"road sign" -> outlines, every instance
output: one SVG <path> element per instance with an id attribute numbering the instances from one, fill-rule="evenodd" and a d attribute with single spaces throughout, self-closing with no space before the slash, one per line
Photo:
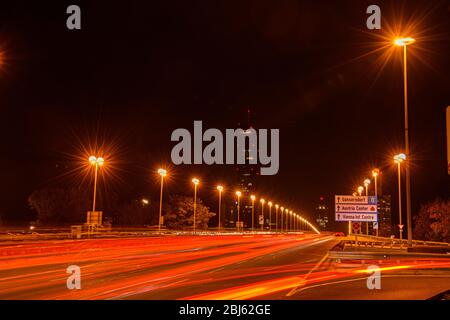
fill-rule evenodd
<path id="1" fill-rule="evenodd" d="M 352 225 L 352 227 L 355 232 L 359 230 L 360 228 L 360 223 L 358 222 L 353 222 Z"/>
<path id="2" fill-rule="evenodd" d="M 369 222 L 373 222 L 378 221 L 378 215 L 375 213 L 343 213 L 337 212 L 335 217 L 335 221 L 350 221 Z"/>
<path id="3" fill-rule="evenodd" d="M 341 195 L 336 195 L 335 198 L 335 203 L 338 204 L 377 204 L 377 197 L 375 196 L 361 196 Z"/>
<path id="4" fill-rule="evenodd" d="M 262 225 L 264 224 L 264 216 L 263 215 L 259 215 L 259 224 Z"/>
<path id="5" fill-rule="evenodd" d="M 377 211 L 377 206 L 372 204 L 344 204 L 336 204 L 335 208 L 335 212 L 352 213 L 376 213 Z"/>
<path id="6" fill-rule="evenodd" d="M 399 224 L 398 226 L 401 232 L 403 229 L 404 225 L 403 224 Z"/>
<path id="7" fill-rule="evenodd" d="M 379 230 L 379 225 L 377 221 L 375 222 L 373 222 L 373 229 L 377 230 L 378 228 Z"/>
<path id="8" fill-rule="evenodd" d="M 374 222 L 378 221 L 377 208 L 377 196 L 362 196 L 340 195 L 335 195 L 335 221 L 349 221 L 370 222 Z"/>

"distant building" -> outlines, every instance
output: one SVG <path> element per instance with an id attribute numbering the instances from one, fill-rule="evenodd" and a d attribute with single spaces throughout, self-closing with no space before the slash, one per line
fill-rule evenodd
<path id="1" fill-rule="evenodd" d="M 382 195 L 378 197 L 378 216 L 379 232 L 379 236 L 384 236 L 388 237 L 393 234 L 392 218 L 391 199 L 391 195 Z"/>
<path id="2" fill-rule="evenodd" d="M 240 208 L 240 213 L 241 219 L 244 223 L 244 227 L 251 227 L 252 217 L 252 207 L 250 197 L 251 195 L 256 193 L 257 189 L 257 183 L 260 170 L 260 164 L 250 164 L 250 155 L 249 148 L 257 148 L 257 145 L 249 146 L 246 142 L 245 151 L 245 159 L 246 163 L 241 165 L 236 165 L 237 181 L 237 187 L 242 193 Z M 250 110 L 247 110 L 247 125 L 237 124 L 241 128 L 245 131 L 249 129 L 256 129 L 251 125 Z M 255 228 L 259 227 L 258 222 L 258 213 L 257 206 L 259 202 L 258 200 L 255 204 Z"/>
<path id="3" fill-rule="evenodd" d="M 329 222 L 329 207 L 325 201 L 325 197 L 321 196 L 319 199 L 319 203 L 317 205 L 315 209 L 316 211 L 316 218 L 317 226 L 318 224 L 320 230 L 326 230 L 328 226 Z"/>

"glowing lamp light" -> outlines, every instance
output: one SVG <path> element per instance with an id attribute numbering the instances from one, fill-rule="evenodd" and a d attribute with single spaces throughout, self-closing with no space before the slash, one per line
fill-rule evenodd
<path id="1" fill-rule="evenodd" d="M 161 177 L 165 177 L 167 174 L 167 170 L 161 168 L 159 169 L 158 169 L 157 173 L 158 171 L 158 173 Z"/>
<path id="2" fill-rule="evenodd" d="M 395 163 L 400 163 L 406 160 L 406 155 L 402 153 L 395 155 L 394 158 Z"/>
<path id="3" fill-rule="evenodd" d="M 394 39 L 394 44 L 398 46 L 406 46 L 414 43 L 415 41 L 415 39 L 411 37 L 407 37 L 403 38 L 398 38 Z"/>

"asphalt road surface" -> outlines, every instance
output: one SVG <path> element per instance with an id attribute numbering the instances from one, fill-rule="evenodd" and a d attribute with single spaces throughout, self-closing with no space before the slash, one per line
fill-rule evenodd
<path id="1" fill-rule="evenodd" d="M 351 261 L 335 263 L 328 259 L 328 251 L 339 241 L 333 235 L 300 235 L 231 235 L 209 236 L 174 236 L 107 239 L 42 241 L 0 245 L 0 299 L 425 299 L 450 288 L 449 259 L 377 261 L 383 273 L 381 290 L 368 290 L 366 284 L 368 275 L 366 269 L 373 261 Z M 70 275 L 65 271 L 69 265 L 79 266 L 81 271 L 81 289 L 67 289 L 67 280 Z"/>

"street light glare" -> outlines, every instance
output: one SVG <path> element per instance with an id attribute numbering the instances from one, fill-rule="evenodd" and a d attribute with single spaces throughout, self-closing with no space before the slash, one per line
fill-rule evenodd
<path id="1" fill-rule="evenodd" d="M 192 182 L 194 185 L 198 185 L 199 183 L 199 179 L 195 178 L 194 179 L 193 177 Z"/>
<path id="2" fill-rule="evenodd" d="M 241 196 L 241 192 L 240 191 L 236 191 L 236 194 L 239 198 Z"/>
<path id="3" fill-rule="evenodd" d="M 375 168 L 377 169 L 373 169 L 372 172 L 372 176 L 376 178 L 379 174 L 380 173 L 379 169 Z"/>
<path id="4" fill-rule="evenodd" d="M 263 205 L 265 203 L 265 199 L 262 198 L 260 201 Z"/>
<path id="5" fill-rule="evenodd" d="M 270 201 L 269 200 L 268 204 L 271 208 L 272 205 L 272 202 Z"/>
<path id="6" fill-rule="evenodd" d="M 394 158 L 395 163 L 400 163 L 404 161 L 405 159 L 406 161 L 406 155 L 402 153 L 395 155 Z"/>
<path id="7" fill-rule="evenodd" d="M 88 161 L 89 161 L 91 165 L 95 165 L 102 166 L 104 163 L 104 158 L 100 157 L 98 157 L 98 158 L 92 155 L 92 156 L 89 157 Z"/>
<path id="8" fill-rule="evenodd" d="M 414 43 L 415 41 L 415 39 L 411 37 L 407 37 L 403 38 L 397 38 L 394 40 L 394 44 L 398 46 L 406 46 Z"/>
<path id="9" fill-rule="evenodd" d="M 104 163 L 104 159 L 102 157 L 98 157 L 100 158 L 97 158 L 97 162 L 99 166 L 102 166 Z"/>
<path id="10" fill-rule="evenodd" d="M 367 186 L 371 183 L 370 179 L 365 179 L 364 181 L 364 185 Z"/>
<path id="11" fill-rule="evenodd" d="M 165 177 L 167 174 L 167 170 L 160 168 L 161 169 L 157 169 L 159 170 L 157 171 L 160 176 Z"/>
<path id="12" fill-rule="evenodd" d="M 255 201 L 256 198 L 255 195 L 251 195 L 250 198 L 252 201 Z"/>
<path id="13" fill-rule="evenodd" d="M 220 193 L 221 192 L 223 191 L 223 186 L 219 185 L 218 184 L 217 189 Z"/>

